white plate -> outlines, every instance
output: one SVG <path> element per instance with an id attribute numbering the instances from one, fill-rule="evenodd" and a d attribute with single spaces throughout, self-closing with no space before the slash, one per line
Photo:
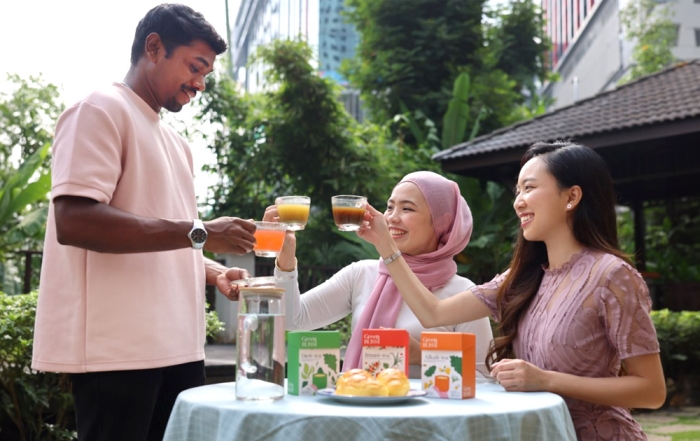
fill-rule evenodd
<path id="1" fill-rule="evenodd" d="M 404 396 L 388 396 L 384 397 L 372 396 L 360 396 L 338 395 L 335 392 L 335 388 L 325 388 L 317 391 L 315 395 L 325 396 L 333 399 L 336 401 L 347 404 L 368 405 L 373 405 L 398 404 L 412 399 L 421 397 L 426 395 L 426 391 L 412 389 Z"/>

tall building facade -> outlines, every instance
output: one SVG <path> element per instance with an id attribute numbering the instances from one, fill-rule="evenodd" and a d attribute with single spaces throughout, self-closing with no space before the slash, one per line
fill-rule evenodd
<path id="1" fill-rule="evenodd" d="M 348 23 L 343 19 L 344 4 L 344 0 L 319 0 L 319 29 L 318 46 L 319 70 L 326 75 L 331 75 L 343 81 L 340 77 L 338 73 L 342 60 L 354 57 L 355 49 L 359 42 L 359 37 L 354 25 Z"/>
<path id="2" fill-rule="evenodd" d="M 259 46 L 267 44 L 276 39 L 304 38 L 316 52 L 318 46 L 319 0 L 241 0 L 235 21 L 231 40 L 234 77 L 239 84 L 247 90 L 253 92 L 260 91 L 264 87 L 263 68 L 259 63 L 250 64 L 249 60 Z"/>
<path id="3" fill-rule="evenodd" d="M 241 0 L 235 22 L 231 41 L 233 57 L 233 70 L 236 81 L 247 91 L 256 92 L 262 90 L 266 83 L 261 63 L 249 63 L 250 58 L 254 53 L 258 46 L 267 44 L 276 39 L 304 38 L 312 47 L 319 75 L 331 79 L 344 86 L 348 83 L 338 72 L 343 59 L 354 57 L 355 49 L 359 41 L 359 37 L 354 25 L 346 22 L 343 15 L 344 7 L 344 0 Z M 350 89 L 344 89 L 340 97 L 349 113 L 359 120 L 363 120 L 364 114 L 360 104 L 358 92 Z"/>
<path id="4" fill-rule="evenodd" d="M 625 40 L 620 19 L 620 9 L 626 5 L 625 0 L 542 0 L 542 7 L 546 22 L 546 33 L 552 42 L 552 49 L 548 60 L 551 70 L 559 74 L 561 80 L 544 85 L 541 93 L 555 99 L 552 109 L 563 107 L 601 92 L 615 87 L 616 83 L 629 69 L 632 62 L 630 57 L 634 42 Z M 672 20 L 676 25 L 678 38 L 672 50 L 673 54 L 679 59 L 684 60 L 700 58 L 700 0 L 656 0 L 669 6 L 672 12 Z"/>

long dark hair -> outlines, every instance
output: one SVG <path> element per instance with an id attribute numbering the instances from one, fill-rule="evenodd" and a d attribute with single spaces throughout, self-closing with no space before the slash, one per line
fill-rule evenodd
<path id="1" fill-rule="evenodd" d="M 607 166 L 603 159 L 592 149 L 582 145 L 566 142 L 545 143 L 539 142 L 532 145 L 521 159 L 521 168 L 531 159 L 537 157 L 541 158 L 548 172 L 556 178 L 559 190 L 565 190 L 577 184 L 582 190 L 582 197 L 573 214 L 573 233 L 576 240 L 585 246 L 618 256 L 629 263 L 628 257 L 619 250 L 615 209 L 616 198 L 611 177 Z M 496 297 L 500 312 L 499 337 L 495 338 L 487 356 L 487 365 L 490 369 L 491 361 L 496 361 L 506 358 L 514 358 L 513 341 L 517 334 L 520 318 L 538 291 L 544 272 L 543 265 L 549 264 L 545 242 L 525 240 L 521 228 L 517 235 L 509 273 L 500 287 Z"/>
<path id="2" fill-rule="evenodd" d="M 131 52 L 131 65 L 135 67 L 143 53 L 146 39 L 149 34 L 156 33 L 160 36 L 168 58 L 174 49 L 181 46 L 188 46 L 196 40 L 201 40 L 207 43 L 217 55 L 227 50 L 227 44 L 210 23 L 206 21 L 202 14 L 185 5 L 179 4 L 164 4 L 153 7 L 141 20 L 137 26 Z"/>

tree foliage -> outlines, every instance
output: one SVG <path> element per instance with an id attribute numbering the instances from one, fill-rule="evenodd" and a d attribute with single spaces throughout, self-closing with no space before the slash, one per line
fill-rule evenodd
<path id="1" fill-rule="evenodd" d="M 22 78 L 16 75 L 8 75 L 11 91 L 0 94 L 0 289 L 11 294 L 21 291 L 18 269 L 25 265 L 21 255 L 15 254 L 22 249 L 36 250 L 42 247 L 48 208 L 47 197 L 50 188 L 50 164 L 48 153 L 53 137 L 53 127 L 64 106 L 58 102 L 58 89 L 54 86 L 43 82 L 40 77 Z M 38 271 L 38 257 L 35 265 Z"/>
<path id="2" fill-rule="evenodd" d="M 40 149 L 47 143 L 51 143 L 53 139 L 53 128 L 64 107 L 59 101 L 59 93 L 57 87 L 52 84 L 46 84 L 40 76 L 30 76 L 27 80 L 15 74 L 9 74 L 7 78 L 10 85 L 10 91 L 0 92 L 0 180 L 17 168 L 18 163 L 32 155 L 36 150 Z M 49 170 L 48 161 L 39 168 L 43 170 Z"/>
<path id="3" fill-rule="evenodd" d="M 516 0 L 493 9 L 485 9 L 483 0 L 417 0 L 409 2 L 394 0 L 347 0 L 351 9 L 347 14 L 349 21 L 355 24 L 361 36 L 355 59 L 344 63 L 343 72 L 355 87 L 359 88 L 372 120 L 381 123 L 400 113 L 421 111 L 421 115 L 435 123 L 440 134 L 444 114 L 448 107 L 455 79 L 464 71 L 471 77 L 470 126 L 481 116 L 480 133 L 486 133 L 511 123 L 522 117 L 523 113 L 514 110 L 524 102 L 522 90 L 529 87 L 533 90 L 536 79 L 545 77 L 544 53 L 548 46 L 543 31 L 541 14 L 532 1 Z"/>
<path id="4" fill-rule="evenodd" d="M 351 82 L 361 90 L 364 101 L 373 120 L 380 122 L 390 120 L 394 115 L 402 113 L 398 103 L 402 102 L 411 110 L 419 109 L 433 121 L 439 121 L 446 108 L 451 95 L 452 85 L 461 67 L 480 64 L 479 49 L 484 46 L 481 19 L 484 0 L 419 0 L 407 2 L 396 0 L 348 0 L 348 20 L 355 25 L 360 35 L 360 42 L 356 52 L 358 58 L 345 65 L 344 70 Z"/>
<path id="5" fill-rule="evenodd" d="M 621 19 L 626 37 L 636 43 L 632 52 L 633 64 L 629 73 L 619 83 L 625 83 L 656 72 L 672 64 L 676 60 L 670 49 L 677 37 L 677 30 L 671 19 L 672 13 L 668 4 L 660 4 L 654 0 L 631 0 L 621 12 Z"/>
<path id="6" fill-rule="evenodd" d="M 534 91 L 536 87 L 535 81 L 544 79 L 549 75 L 545 61 L 545 53 L 550 46 L 545 32 L 544 20 L 541 12 L 534 2 L 525 0 L 513 0 L 508 3 L 499 3 L 489 4 L 484 14 L 487 18 L 487 43 L 490 47 L 490 51 L 495 59 L 495 64 L 487 67 L 493 67 L 503 72 L 515 81 L 515 90 L 520 91 L 524 89 Z"/>
<path id="7" fill-rule="evenodd" d="M 330 198 L 336 194 L 363 194 L 374 206 L 383 207 L 394 184 L 408 171 L 413 171 L 429 161 L 434 150 L 405 149 L 400 140 L 394 141 L 390 135 L 390 126 L 404 123 L 399 119 L 384 126 L 369 124 L 360 125 L 349 116 L 337 98 L 338 90 L 334 83 L 317 75 L 311 63 L 312 50 L 305 42 L 280 40 L 260 48 L 257 56 L 266 67 L 269 88 L 265 93 L 245 95 L 236 90 L 235 84 L 226 77 L 212 78 L 203 97 L 204 106 L 201 119 L 212 123 L 216 133 L 209 137 L 210 147 L 216 156 L 216 162 L 207 169 L 220 177 L 210 202 L 212 216 L 231 215 L 246 218 L 261 219 L 266 207 L 273 204 L 276 196 L 299 194 L 311 196 L 312 206 L 310 218 L 305 230 L 297 234 L 299 256 L 306 263 L 343 265 L 372 253 L 370 249 L 352 241 L 347 233 L 336 233 L 330 209 Z"/>

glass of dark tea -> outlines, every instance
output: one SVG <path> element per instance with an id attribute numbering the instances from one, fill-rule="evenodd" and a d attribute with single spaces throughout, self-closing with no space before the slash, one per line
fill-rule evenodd
<path id="1" fill-rule="evenodd" d="M 340 231 L 355 231 L 359 229 L 362 224 L 367 202 L 366 197 L 353 195 L 338 195 L 332 197 L 332 209 L 335 223 Z"/>

